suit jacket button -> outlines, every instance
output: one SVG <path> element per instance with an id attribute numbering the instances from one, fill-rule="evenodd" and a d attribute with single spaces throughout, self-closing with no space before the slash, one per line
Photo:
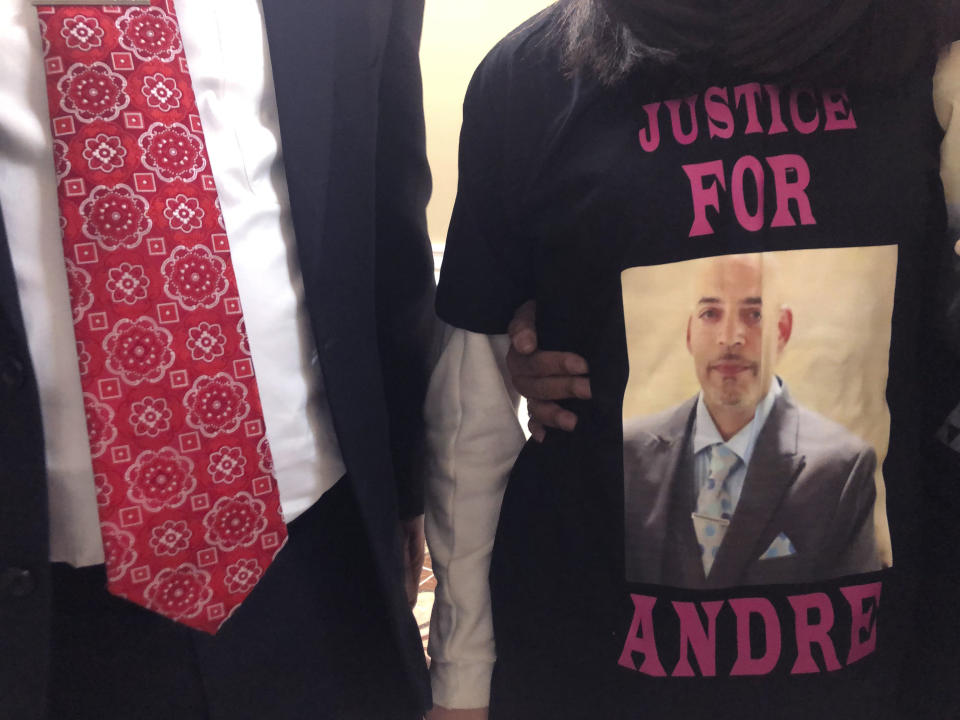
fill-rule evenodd
<path id="1" fill-rule="evenodd" d="M 0 382 L 5 387 L 12 390 L 18 389 L 23 384 L 25 375 L 23 363 L 18 359 L 14 357 L 8 357 L 6 358 L 0 358 Z"/>
<path id="2" fill-rule="evenodd" d="M 30 595 L 36 587 L 36 581 L 32 572 L 29 570 L 21 568 L 11 567 L 3 570 L 0 574 L 0 597 L 24 598 Z"/>

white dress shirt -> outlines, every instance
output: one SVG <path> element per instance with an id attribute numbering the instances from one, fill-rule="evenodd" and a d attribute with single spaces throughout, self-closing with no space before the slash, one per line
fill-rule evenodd
<path id="1" fill-rule="evenodd" d="M 288 522 L 309 507 L 346 472 L 335 435 L 306 316 L 281 151 L 276 103 L 261 7 L 258 0 L 176 0 L 181 32 L 230 245 L 284 513 Z M 38 379 L 45 439 L 50 505 L 51 560 L 81 566 L 103 562 L 103 556 L 58 222 L 59 215 L 37 13 L 28 0 L 0 0 L 0 198 L 33 365 Z"/>
<path id="2" fill-rule="evenodd" d="M 724 480 L 734 510 L 738 504 L 757 439 L 772 409 L 774 402 L 783 392 L 778 378 L 773 377 L 768 392 L 761 400 L 750 422 L 728 440 L 724 440 L 706 406 L 702 392 L 698 396 L 694 426 L 694 431 L 690 439 L 694 460 L 694 497 L 698 497 L 709 477 L 711 450 L 712 445 L 720 444 L 725 446 L 740 459 Z"/>

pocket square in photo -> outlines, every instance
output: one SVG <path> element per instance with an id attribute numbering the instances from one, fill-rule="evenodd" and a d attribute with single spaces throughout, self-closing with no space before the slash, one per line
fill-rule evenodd
<path id="1" fill-rule="evenodd" d="M 760 556 L 760 560 L 784 557 L 796 554 L 796 550 L 792 542 L 785 533 L 781 532 L 773 541 L 764 553 Z"/>
<path id="2" fill-rule="evenodd" d="M 960 452 L 960 405 L 949 416 L 937 434 L 937 438 L 946 445 L 957 452 Z"/>

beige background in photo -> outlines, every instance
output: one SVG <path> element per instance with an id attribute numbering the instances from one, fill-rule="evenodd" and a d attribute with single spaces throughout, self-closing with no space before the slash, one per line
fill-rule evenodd
<path id="1" fill-rule="evenodd" d="M 847 427 L 873 447 L 878 456 L 876 521 L 879 541 L 889 563 L 891 556 L 885 509 L 885 491 L 879 468 L 887 452 L 890 420 L 885 398 L 897 256 L 896 246 L 805 250 L 773 253 L 781 267 L 782 302 L 793 310 L 793 333 L 774 371 L 786 382 L 795 401 Z M 650 414 L 672 407 L 695 395 L 699 389 L 692 361 L 686 347 L 686 328 L 693 302 L 692 280 L 698 260 L 659 266 L 631 268 L 621 273 L 630 374 L 624 398 L 624 418 Z"/>
<path id="2" fill-rule="evenodd" d="M 505 35 L 525 20 L 552 3 L 545 0 L 426 0 L 423 35 L 420 54 L 423 74 L 428 157 L 434 181 L 433 195 L 427 211 L 430 236 L 436 250 L 444 243 L 455 196 L 457 180 L 457 153 L 462 114 L 462 103 L 468 83 L 476 67 L 491 48 Z"/>

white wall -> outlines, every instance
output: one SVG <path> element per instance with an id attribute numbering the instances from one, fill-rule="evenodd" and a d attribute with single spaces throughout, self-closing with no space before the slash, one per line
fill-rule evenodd
<path id="1" fill-rule="evenodd" d="M 516 26 L 551 3 L 547 0 L 426 0 L 421 56 L 423 75 L 428 155 L 434 180 L 433 196 L 428 209 L 428 222 L 431 238 L 436 248 L 444 242 L 456 191 L 457 169 L 457 151 L 463 97 L 470 78 L 476 66 L 495 43 Z"/>

